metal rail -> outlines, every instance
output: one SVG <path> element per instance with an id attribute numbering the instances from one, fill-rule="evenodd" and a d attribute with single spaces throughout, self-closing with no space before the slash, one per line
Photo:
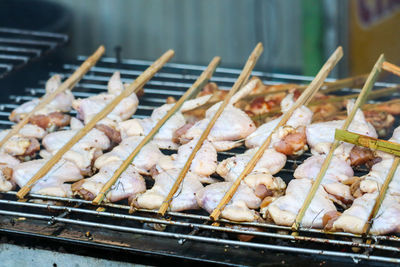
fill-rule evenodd
<path id="1" fill-rule="evenodd" d="M 14 70 L 22 67 L 27 64 L 32 60 L 38 58 L 44 54 L 49 52 L 68 41 L 68 36 L 63 34 L 43 32 L 24 30 L 0 27 L 0 79 Z"/>
<path id="2" fill-rule="evenodd" d="M 96 211 L 96 207 L 88 201 L 81 199 L 65 198 L 32 194 L 28 195 L 28 200 L 57 201 L 60 205 L 16 201 L 15 192 L 0 193 L 3 197 L 0 201 L 0 212 L 1 216 L 22 217 L 45 221 L 51 224 L 60 223 L 85 226 L 116 231 L 164 237 L 191 241 L 278 251 L 328 256 L 339 258 L 349 258 L 355 260 L 370 260 L 382 262 L 400 263 L 399 238 L 395 236 L 362 236 L 349 233 L 327 233 L 318 229 L 301 229 L 298 236 L 291 235 L 291 228 L 263 222 L 250 222 L 240 223 L 219 219 L 220 226 L 212 226 L 208 214 L 193 212 L 167 212 L 167 219 L 157 217 L 157 211 L 139 209 L 133 214 L 129 214 L 130 206 L 123 204 L 105 203 L 101 205 L 106 211 Z M 145 94 L 140 100 L 138 110 L 134 117 L 140 118 L 150 115 L 154 108 L 164 103 L 166 96 L 180 96 L 204 68 L 201 66 L 167 63 L 165 68 L 152 79 L 144 88 Z M 151 62 L 136 60 L 123 60 L 117 63 L 115 59 L 109 58 L 103 58 L 82 80 L 73 92 L 76 97 L 87 97 L 105 91 L 108 79 L 114 70 L 119 70 L 123 77 L 123 81 L 129 81 L 136 77 Z M 9 114 L 15 107 L 44 93 L 43 80 L 38 85 L 27 88 L 25 95 L 10 95 L 10 103 L 0 105 L 0 127 L 9 128 L 12 123 L 8 121 Z M 272 74 L 254 71 L 253 74 L 259 76 L 268 84 L 283 83 L 308 83 L 312 78 L 294 75 L 278 74 Z M 230 88 L 239 70 L 224 68 L 218 68 L 212 80 L 219 84 L 221 88 Z M 66 76 L 79 66 L 80 61 L 87 57 L 79 57 L 77 64 L 66 64 L 62 74 Z M 144 229 L 144 224 L 159 224 L 167 226 L 163 232 L 154 230 Z M 256 241 L 244 242 L 235 240 L 235 235 L 255 235 Z M 294 172 L 289 168 L 284 168 L 279 175 L 289 176 Z M 395 84 L 377 83 L 375 88 L 394 86 Z M 219 153 L 223 157 L 233 156 L 234 151 Z M 289 164 L 301 164 L 301 159 L 294 160 L 288 159 Z M 344 93 L 359 93 L 359 89 L 347 89 Z M 222 233 L 234 235 L 228 238 L 218 238 Z M 361 249 L 360 252 L 351 252 L 353 248 Z M 127 222 L 132 222 L 130 226 L 120 226 Z M 288 242 L 287 246 L 280 244 L 282 240 Z M 244 228 L 231 228 L 235 226 Z M 344 248 L 345 252 L 340 250 Z"/>

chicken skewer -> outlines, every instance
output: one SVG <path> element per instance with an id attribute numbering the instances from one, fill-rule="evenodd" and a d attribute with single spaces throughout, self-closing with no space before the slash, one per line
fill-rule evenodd
<path id="1" fill-rule="evenodd" d="M 368 233 L 369 227 L 371 223 L 371 219 L 375 217 L 377 211 L 373 209 L 377 205 L 378 193 L 382 194 L 387 186 L 389 184 L 389 192 L 387 201 L 392 202 L 392 206 L 398 206 L 397 201 L 393 201 L 393 199 L 400 194 L 400 190 L 398 190 L 399 174 L 395 172 L 397 165 L 394 155 L 379 151 L 378 154 L 381 159 L 377 164 L 373 165 L 369 173 L 361 178 L 358 191 L 363 195 L 357 197 L 350 208 L 344 211 L 342 215 L 336 213 L 334 217 L 330 214 L 323 215 L 327 218 L 325 220 L 327 225 L 326 228 L 336 230 L 342 230 L 358 234 Z M 400 127 L 398 127 L 394 130 L 392 138 L 388 141 L 395 142 L 400 142 Z M 376 228 L 380 228 L 382 224 L 378 223 Z M 393 180 L 390 184 L 390 177 L 393 176 Z M 362 141 L 361 143 L 355 142 L 358 144 L 364 144 Z"/>
<path id="2" fill-rule="evenodd" d="M 270 145 L 272 138 L 272 134 L 276 131 L 281 127 L 285 125 L 295 110 L 310 101 L 315 94 L 321 86 L 323 82 L 333 68 L 341 58 L 343 54 L 341 46 L 335 51 L 324 65 L 313 81 L 307 89 L 303 93 L 294 104 L 283 116 L 275 127 L 271 134 L 268 135 L 266 139 L 259 148 L 246 167 L 241 173 L 212 212 L 210 216 L 211 219 L 216 220 L 218 219 L 223 209 L 228 203 L 232 198 L 237 190 L 241 182 L 254 168 L 266 149 Z"/>
<path id="3" fill-rule="evenodd" d="M 129 167 L 131 163 L 134 159 L 136 155 L 138 155 L 141 150 L 154 136 L 158 131 L 164 124 L 183 104 L 185 100 L 189 98 L 207 82 L 211 77 L 218 64 L 219 64 L 220 58 L 216 56 L 211 62 L 209 66 L 198 79 L 193 85 L 181 98 L 167 113 L 157 124 L 143 140 L 136 146 L 134 150 L 122 163 L 120 167 L 112 176 L 108 181 L 101 189 L 93 201 L 94 204 L 100 204 L 110 189 L 124 171 Z"/>
<path id="4" fill-rule="evenodd" d="M 68 151 L 63 155 L 63 159 L 67 159 L 75 163 L 80 169 L 83 175 L 87 175 L 92 173 L 92 164 L 96 158 L 102 154 L 102 151 L 109 149 L 114 143 L 118 143 L 121 141 L 116 134 L 112 132 L 114 130 L 105 125 L 100 125 L 101 127 L 97 127 L 93 129 Z M 54 132 L 49 134 L 44 138 L 42 143 L 45 149 L 40 152 L 41 156 L 48 159 L 59 151 L 78 131 L 84 127 L 84 124 L 76 118 L 72 118 L 71 123 L 71 129 Z M 124 116 L 121 119 L 129 117 L 136 111 L 136 107 L 138 102 L 136 94 L 131 94 L 128 101 L 134 100 L 132 105 L 127 105 L 127 108 L 122 109 L 119 104 L 113 111 L 115 114 L 115 109 L 119 110 L 119 116 Z M 110 79 L 108 83 L 108 91 L 110 92 L 114 91 L 121 92 L 124 88 L 118 72 L 115 72 Z M 104 102 L 96 101 L 99 103 L 106 105 L 106 99 Z M 83 98 L 80 102 L 86 102 Z M 125 99 L 120 102 L 123 102 Z"/>
<path id="5" fill-rule="evenodd" d="M 270 218 L 276 223 L 281 225 L 290 226 L 294 223 L 296 217 L 312 185 L 314 179 L 316 179 L 330 147 L 334 141 L 335 128 L 340 127 L 344 124 L 344 121 L 330 121 L 332 122 L 315 123 L 308 126 L 306 131 L 307 137 L 307 141 L 311 148 L 312 156 L 307 159 L 300 165 L 296 169 L 293 176 L 297 178 L 290 181 L 285 195 L 277 199 L 271 203 L 266 202 L 261 205 L 261 211 L 265 217 Z M 331 162 L 331 166 L 326 173 L 322 182 L 322 187 L 318 189 L 315 197 L 307 210 L 302 222 L 302 227 L 315 227 L 319 228 L 323 226 L 323 215 L 329 211 L 333 214 L 337 213 L 334 202 L 344 206 L 350 203 L 353 199 L 351 192 L 351 187 L 346 183 L 351 180 L 354 174 L 351 164 L 361 164 L 364 156 L 354 145 L 342 144 L 335 152 Z M 376 136 L 376 133 L 366 121 L 362 112 L 358 110 L 353 121 L 350 125 L 350 130 Z M 353 102 L 348 102 L 348 112 L 350 113 L 354 106 Z M 357 154 L 358 158 L 352 155 Z"/>
<path id="6" fill-rule="evenodd" d="M 322 180 L 329 166 L 335 150 L 339 145 L 339 141 L 336 140 L 332 145 L 324 161 L 316 179 L 313 184 L 297 216 L 292 228 L 297 231 L 308 208 L 314 196 L 317 191 Z M 384 62 L 384 57 L 385 56 L 381 55 L 376 63 L 367 80 L 351 112 L 342 127 L 345 131 L 349 126 L 357 112 L 358 108 L 365 102 L 366 98 L 371 90 L 375 81 L 381 70 L 382 63 Z"/>
<path id="7" fill-rule="evenodd" d="M 63 113 L 70 111 L 74 97 L 69 89 L 64 91 L 58 94 L 53 101 L 52 101 L 44 108 L 35 113 L 29 120 L 29 123 L 36 125 L 50 132 L 55 128 L 59 128 L 65 126 L 69 124 L 70 116 Z M 12 111 L 9 117 L 10 121 L 18 122 L 22 120 L 26 115 L 26 114 L 30 112 L 37 106 L 41 99 L 37 98 L 23 104 Z M 45 87 L 46 95 L 50 94 L 56 90 L 61 86 L 61 75 L 54 75 L 47 81 Z"/>
<path id="8" fill-rule="evenodd" d="M 243 70 L 233 86 L 226 97 L 210 120 L 206 128 L 203 133 L 200 137 L 188 158 L 166 198 L 161 206 L 158 213 L 164 215 L 168 208 L 176 192 L 180 186 L 184 178 L 189 170 L 192 161 L 211 131 L 217 120 L 224 110 L 224 109 L 229 103 L 234 94 L 241 88 L 250 75 L 250 74 L 263 50 L 263 47 L 261 43 L 258 43 L 247 61 Z"/>
<path id="9" fill-rule="evenodd" d="M 11 155 L 16 156 L 24 160 L 28 160 L 33 157 L 40 148 L 40 142 L 36 139 L 41 139 L 55 128 L 62 127 L 68 125 L 70 120 L 70 116 L 62 112 L 69 112 L 74 98 L 69 89 L 72 88 L 82 75 L 89 70 L 92 65 L 94 65 L 103 52 L 103 48 L 99 48 L 98 51 L 70 77 L 74 79 L 68 79 L 62 84 L 60 75 L 53 75 L 46 83 L 46 93 L 42 100 L 36 99 L 25 103 L 13 110 L 10 116 L 10 121 L 21 122 L 25 117 L 30 116 L 28 121 L 24 124 L 20 130 L 11 136 L 7 141 L 3 142 L 2 150 Z M 35 107 L 42 101 L 47 101 L 47 97 L 51 96 L 55 91 L 60 92 L 40 110 L 34 111 Z M 0 132 L 0 140 L 6 140 L 10 134 L 15 130 L 13 128 Z M 60 91 L 59 88 L 64 89 Z"/>
<path id="10" fill-rule="evenodd" d="M 217 170 L 217 149 L 209 140 L 205 140 L 200 148 L 191 162 L 189 170 L 185 177 L 179 190 L 179 194 L 175 195 L 170 205 L 170 210 L 175 211 L 181 211 L 191 209 L 199 209 L 195 195 L 197 191 L 203 188 L 202 182 L 207 184 L 216 182 L 216 179 L 209 177 Z M 197 138 L 179 147 L 177 153 L 170 156 L 161 157 L 152 172 L 155 183 L 152 188 L 141 194 L 131 204 L 137 207 L 149 209 L 159 209 L 186 163 L 198 140 Z M 238 98 L 250 89 L 254 87 L 254 80 L 243 87 L 232 97 L 231 102 Z"/>
<path id="11" fill-rule="evenodd" d="M 178 149 L 179 145 L 174 141 L 175 137 L 175 132 L 186 124 L 186 120 L 182 113 L 182 112 L 193 109 L 205 102 L 211 97 L 209 96 L 204 96 L 185 101 L 180 110 L 175 113 L 160 129 L 153 139 L 160 149 Z M 153 111 L 150 117 L 142 119 L 132 119 L 121 122 L 118 124 L 117 129 L 119 132 L 122 139 L 132 136 L 147 136 L 150 132 L 175 104 L 165 104 L 153 110 Z"/>
<path id="12" fill-rule="evenodd" d="M 107 135 L 100 130 L 94 128 L 78 142 L 68 151 L 63 155 L 63 159 L 53 167 L 51 171 L 46 176 L 33 186 L 33 192 L 43 194 L 61 197 L 71 197 L 73 188 L 66 182 L 75 182 L 82 179 L 82 175 L 89 175 L 93 172 L 92 164 L 96 158 L 100 156 L 104 150 L 109 149 L 112 143 Z M 25 164 L 21 164 L 16 167 L 12 181 L 22 187 L 30 177 L 52 157 L 76 132 L 83 128 L 84 124 L 79 119 L 71 118 L 70 130 L 64 130 L 50 133 L 44 138 L 42 143 L 45 149 L 40 152 L 40 154 L 44 160 L 35 160 Z M 108 90 L 123 90 L 123 85 L 120 79 L 119 73 L 115 73 L 108 82 Z M 68 177 L 58 169 L 69 168 L 67 171 Z M 127 111 L 131 114 L 130 110 Z"/>
<path id="13" fill-rule="evenodd" d="M 69 140 L 67 144 L 66 144 L 40 169 L 17 194 L 17 197 L 22 198 L 29 192 L 31 187 L 42 177 L 49 171 L 54 164 L 56 164 L 67 151 L 72 148 L 72 146 L 90 131 L 95 125 L 115 108 L 120 102 L 122 100 L 141 88 L 147 81 L 151 79 L 154 75 L 174 54 L 173 50 L 169 50 L 156 61 L 148 68 L 127 88 L 119 95 L 117 96 L 103 109 Z"/>
<path id="14" fill-rule="evenodd" d="M 29 113 L 25 115 L 23 119 L 18 122 L 7 134 L 0 142 L 0 147 L 2 147 L 8 140 L 10 138 L 21 130 L 24 125 L 28 123 L 31 118 L 36 114 L 36 112 L 46 107 L 46 105 L 50 103 L 55 97 L 66 90 L 72 88 L 83 76 L 98 60 L 104 52 L 105 50 L 103 46 L 100 46 L 93 55 L 88 58 L 70 77 L 55 90 L 50 94 L 46 95 L 42 101 L 34 108 Z"/>
<path id="15" fill-rule="evenodd" d="M 400 208 L 397 197 L 400 193 L 398 189 L 398 176 L 396 172 L 400 162 L 399 156 L 394 157 L 381 152 L 382 161 L 373 166 L 371 172 L 361 181 L 360 186 L 361 191 L 368 192 L 356 200 L 350 209 L 346 210 L 332 225 L 334 229 L 341 229 L 352 232 L 369 234 L 372 224 L 372 231 L 376 233 L 384 233 L 399 229 L 399 225 L 392 219 L 388 218 L 387 213 L 390 210 L 394 215 L 399 214 Z M 400 76 L 400 68 L 388 62 L 383 62 L 382 68 L 395 74 Z M 390 141 L 398 142 L 400 128 L 396 128 Z M 385 151 L 394 152 L 398 152 L 391 149 L 391 143 L 381 142 Z M 378 218 L 377 215 L 381 207 L 382 204 L 382 212 Z M 350 223 L 349 218 L 358 223 Z M 389 195 L 385 194 L 390 186 Z M 371 141 L 366 144 L 369 146 L 373 144 Z M 380 146 L 373 146 L 379 149 Z M 364 146 L 364 141 L 360 143 Z M 391 168 L 388 170 L 388 165 Z M 360 210 L 364 212 L 359 213 Z"/>

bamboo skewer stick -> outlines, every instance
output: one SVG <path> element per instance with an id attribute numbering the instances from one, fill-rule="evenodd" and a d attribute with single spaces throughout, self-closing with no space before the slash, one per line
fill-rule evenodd
<path id="1" fill-rule="evenodd" d="M 393 142 L 379 139 L 368 136 L 355 133 L 338 129 L 336 129 L 335 134 L 335 139 L 341 141 L 353 144 L 357 146 L 362 146 L 368 148 L 372 150 L 378 150 L 395 155 L 396 156 L 400 156 L 400 144 Z"/>
<path id="2" fill-rule="evenodd" d="M 400 67 L 391 63 L 390 63 L 386 61 L 385 61 L 382 66 L 383 69 L 394 74 L 398 76 L 400 76 Z"/>
<path id="3" fill-rule="evenodd" d="M 23 126 L 27 124 L 32 116 L 38 111 L 42 109 L 47 105 L 59 94 L 69 89 L 72 89 L 81 79 L 96 63 L 105 52 L 104 46 L 100 46 L 90 57 L 86 59 L 78 69 L 54 91 L 49 94 L 45 94 L 41 101 L 39 103 L 32 111 L 25 115 L 23 119 L 13 126 L 6 136 L 0 141 L 0 148 L 14 135 L 18 133 L 23 127 Z"/>
<path id="4" fill-rule="evenodd" d="M 149 67 L 133 82 L 119 95 L 117 96 L 105 107 L 91 120 L 70 139 L 50 160 L 46 162 L 32 178 L 28 181 L 26 185 L 19 190 L 16 196 L 21 199 L 28 193 L 33 185 L 45 175 L 50 171 L 50 170 L 61 158 L 66 152 L 70 149 L 97 124 L 97 122 L 105 117 L 119 104 L 121 100 L 127 97 L 133 93 L 141 89 L 163 66 L 168 60 L 172 58 L 174 54 L 174 50 L 170 50 L 165 53 Z"/>
<path id="5" fill-rule="evenodd" d="M 321 88 L 322 93 L 330 93 L 347 87 L 350 88 L 361 86 L 366 82 L 368 75 L 369 74 L 364 74 L 356 76 L 342 79 L 332 82 L 328 82 L 324 84 Z"/>
<path id="6" fill-rule="evenodd" d="M 159 214 L 164 215 L 167 210 L 172 199 L 186 175 L 197 152 L 201 147 L 203 143 L 208 136 L 212 128 L 219 117 L 222 113 L 224 109 L 228 104 L 233 95 L 244 85 L 244 81 L 248 79 L 255 65 L 263 50 L 263 47 L 261 43 L 258 43 L 248 59 L 239 77 L 212 118 L 211 119 L 203 133 L 200 137 L 196 145 L 193 149 L 181 171 L 178 176 L 174 184 L 166 198 L 162 204 L 158 212 Z"/>
<path id="7" fill-rule="evenodd" d="M 93 204 L 98 205 L 102 202 L 107 193 L 115 183 L 123 172 L 126 170 L 143 147 L 145 145 L 156 135 L 158 131 L 172 115 L 176 113 L 182 106 L 187 99 L 191 98 L 197 94 L 208 81 L 212 76 L 220 61 L 220 57 L 215 57 L 201 75 L 189 89 L 175 104 L 167 113 L 162 119 L 160 119 L 156 125 L 138 145 L 115 172 L 108 182 L 103 186 L 100 192 L 93 201 Z"/>
<path id="8" fill-rule="evenodd" d="M 278 124 L 267 138 L 260 147 L 255 154 L 247 164 L 245 168 L 241 173 L 216 207 L 211 214 L 210 217 L 214 221 L 218 219 L 223 209 L 226 205 L 231 199 L 237 190 L 241 182 L 253 169 L 270 144 L 272 138 L 272 134 L 278 130 L 282 126 L 284 126 L 291 116 L 294 111 L 301 106 L 307 104 L 316 93 L 322 85 L 324 81 L 330 72 L 341 58 L 342 58 L 343 54 L 342 48 L 338 47 L 335 51 L 323 66 L 315 78 L 311 83 L 308 88 L 304 91 L 294 104 L 282 117 Z"/>
<path id="9" fill-rule="evenodd" d="M 311 203 L 312 200 L 329 166 L 335 150 L 338 146 L 340 142 L 337 140 L 335 140 L 332 145 L 329 152 L 326 157 L 322 166 L 303 204 L 292 226 L 293 230 L 297 231 L 301 223 L 307 209 Z M 359 107 L 363 105 L 367 98 L 370 91 L 371 91 L 376 79 L 381 71 L 382 65 L 384 61 L 383 53 L 377 61 L 372 70 L 356 101 L 354 106 L 341 129 L 343 130 L 347 130 L 355 115 Z"/>

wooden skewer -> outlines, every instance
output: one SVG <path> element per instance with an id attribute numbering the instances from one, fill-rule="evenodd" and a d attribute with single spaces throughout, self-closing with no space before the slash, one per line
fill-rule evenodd
<path id="1" fill-rule="evenodd" d="M 310 106 L 320 105 L 326 103 L 332 103 L 341 102 L 345 100 L 356 98 L 358 97 L 359 93 L 355 93 L 357 94 L 352 94 L 341 96 L 336 96 L 326 99 L 322 100 L 312 101 L 310 104 Z M 374 90 L 368 95 L 368 100 L 375 99 L 382 97 L 387 96 L 399 91 L 400 90 L 400 86 L 395 86 L 397 87 L 391 87 Z"/>
<path id="2" fill-rule="evenodd" d="M 400 76 L 400 67 L 391 63 L 390 63 L 386 61 L 385 61 L 382 66 L 383 69 L 394 74 L 398 76 Z"/>
<path id="3" fill-rule="evenodd" d="M 145 145 L 156 135 L 158 131 L 165 123 L 169 118 L 179 110 L 186 100 L 196 95 L 205 85 L 212 76 L 220 61 L 220 57 L 215 57 L 201 75 L 189 89 L 175 104 L 167 113 L 163 118 L 159 120 L 157 124 L 124 161 L 120 166 L 115 172 L 108 182 L 103 186 L 100 192 L 93 201 L 93 204 L 97 205 L 101 203 L 107 193 L 115 183 L 123 172 L 126 170 L 143 147 Z"/>
<path id="4" fill-rule="evenodd" d="M 159 209 L 158 214 L 164 215 L 167 210 L 172 199 L 186 175 L 197 152 L 201 147 L 211 130 L 217 120 L 222 113 L 224 109 L 228 104 L 233 95 L 243 86 L 244 81 L 246 81 L 250 75 L 255 65 L 263 50 L 263 47 L 261 43 L 258 43 L 248 59 L 239 77 L 212 118 L 203 133 L 200 137 L 196 145 L 189 156 L 187 160 L 169 193 Z"/>
<path id="5" fill-rule="evenodd" d="M 245 168 L 226 193 L 215 209 L 213 211 L 209 217 L 213 220 L 217 220 L 219 217 L 223 209 L 226 205 L 231 199 L 237 190 L 242 180 L 252 171 L 256 164 L 269 146 L 272 138 L 272 134 L 277 131 L 280 127 L 284 126 L 291 116 L 296 109 L 310 101 L 310 100 L 316 93 L 321 86 L 328 75 L 343 55 L 342 47 L 338 47 L 335 51 L 323 66 L 315 78 L 311 83 L 308 88 L 304 91 L 294 104 L 282 117 L 278 124 L 267 138 L 260 147 L 255 154 L 248 163 Z"/>
<path id="6" fill-rule="evenodd" d="M 105 117 L 119 104 L 121 100 L 127 97 L 133 93 L 139 90 L 159 71 L 167 61 L 172 58 L 174 54 L 174 50 L 169 50 L 165 53 L 149 67 L 145 71 L 119 95 L 117 96 L 70 139 L 50 160 L 46 162 L 32 178 L 28 181 L 26 185 L 19 190 L 16 196 L 21 199 L 28 193 L 33 185 L 45 175 L 50 171 L 50 170 L 61 158 L 66 152 L 72 148 L 75 143 L 76 143 L 92 129 L 97 123 L 99 121 Z"/>
<path id="7" fill-rule="evenodd" d="M 344 88 L 352 88 L 356 87 L 361 86 L 366 82 L 368 75 L 369 74 L 364 74 L 356 76 L 340 79 L 336 81 L 332 82 L 328 82 L 324 84 L 321 88 L 322 92 L 325 93 L 330 93 L 338 90 Z"/>
<path id="8" fill-rule="evenodd" d="M 104 46 L 100 46 L 89 58 L 85 60 L 79 68 L 53 92 L 49 94 L 45 94 L 45 95 L 39 103 L 32 111 L 25 115 L 23 119 L 13 126 L 6 136 L 0 141 L 0 148 L 14 135 L 18 133 L 29 121 L 32 116 L 47 105 L 59 94 L 65 91 L 74 87 L 76 83 L 80 81 L 83 76 L 89 71 L 92 66 L 94 66 L 101 56 L 104 54 L 105 50 Z"/>
<path id="9" fill-rule="evenodd" d="M 310 204 L 329 166 L 335 150 L 338 146 L 340 142 L 337 140 L 335 140 L 332 145 L 329 152 L 326 157 L 322 166 L 305 200 L 292 226 L 293 230 L 297 231 L 301 223 L 306 211 Z M 384 55 L 382 54 L 377 61 L 372 70 L 356 101 L 354 106 L 341 129 L 343 130 L 347 130 L 355 115 L 358 109 L 366 100 L 370 91 L 371 91 L 376 79 L 381 71 L 382 65 L 384 61 Z"/>

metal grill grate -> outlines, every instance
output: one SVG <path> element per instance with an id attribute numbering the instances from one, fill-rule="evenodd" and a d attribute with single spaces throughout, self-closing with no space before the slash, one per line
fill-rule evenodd
<path id="1" fill-rule="evenodd" d="M 0 79 L 12 71 L 25 65 L 31 60 L 37 58 L 46 53 L 54 49 L 58 46 L 68 41 L 67 35 L 54 33 L 32 31 L 0 27 Z"/>
<path id="2" fill-rule="evenodd" d="M 190 212 L 169 212 L 166 218 L 159 218 L 155 211 L 138 210 L 133 214 L 128 213 L 130 207 L 125 204 L 103 204 L 104 211 L 99 211 L 87 201 L 79 199 L 69 199 L 31 194 L 28 202 L 16 201 L 15 192 L 1 193 L 0 206 L 0 231 L 21 233 L 32 236 L 40 235 L 46 238 L 63 238 L 73 242 L 84 242 L 94 246 L 99 244 L 122 250 L 136 249 L 144 253 L 149 253 L 188 258 L 192 254 L 186 248 L 199 243 L 224 251 L 222 257 L 214 256 L 210 250 L 203 249 L 206 258 L 198 256 L 191 256 L 198 260 L 242 264 L 250 259 L 234 257 L 239 249 L 250 257 L 262 259 L 268 253 L 282 252 L 323 257 L 336 260 L 363 261 L 367 260 L 377 262 L 400 263 L 400 239 L 396 236 L 359 236 L 347 233 L 328 233 L 315 229 L 302 229 L 298 235 L 292 235 L 291 228 L 272 224 L 255 222 L 249 223 L 237 223 L 220 220 L 220 226 L 212 226 L 206 213 L 202 211 Z M 204 68 L 199 66 L 168 63 L 145 87 L 145 95 L 141 98 L 138 110 L 134 116 L 140 118 L 150 115 L 154 108 L 164 103 L 167 96 L 180 96 L 194 81 Z M 130 81 L 139 75 L 151 62 L 136 60 L 125 60 L 118 62 L 112 58 L 104 58 L 83 78 L 73 91 L 75 97 L 86 97 L 106 90 L 107 81 L 114 71 L 119 70 L 124 81 Z M 27 88 L 24 96 L 11 95 L 11 103 L 0 105 L 0 126 L 7 129 L 11 123 L 6 119 L 12 109 L 26 101 L 43 94 L 44 80 L 37 87 Z M 253 72 L 266 83 L 305 83 L 310 81 L 313 77 Z M 218 68 L 212 80 L 222 88 L 230 88 L 240 71 L 235 69 Z M 152 240 L 158 244 L 148 248 L 138 245 L 135 241 L 137 236 L 157 236 Z M 79 57 L 77 64 L 64 64 L 64 75 L 69 75 L 86 57 Z M 249 242 L 239 241 L 236 235 L 251 235 L 255 237 Z M 293 171 L 287 165 L 279 175 L 289 177 Z M 74 234 L 69 235 L 63 234 L 63 230 L 54 230 L 55 226 L 63 229 L 74 228 Z M 342 93 L 354 93 L 360 89 L 345 89 Z M 395 85 L 384 83 L 377 83 L 377 87 L 386 87 Z M 111 235 L 106 238 L 101 235 L 106 231 L 111 231 Z M 169 245 L 164 247 L 160 245 L 165 238 Z M 125 233 L 130 241 L 120 237 L 121 233 Z M 288 164 L 295 164 L 296 160 L 288 160 Z M 92 234 L 85 234 L 84 229 L 89 229 Z M 224 156 L 231 155 L 235 152 L 225 152 Z M 53 204 L 42 202 L 51 200 Z M 50 233 L 46 229 L 53 229 Z"/>

